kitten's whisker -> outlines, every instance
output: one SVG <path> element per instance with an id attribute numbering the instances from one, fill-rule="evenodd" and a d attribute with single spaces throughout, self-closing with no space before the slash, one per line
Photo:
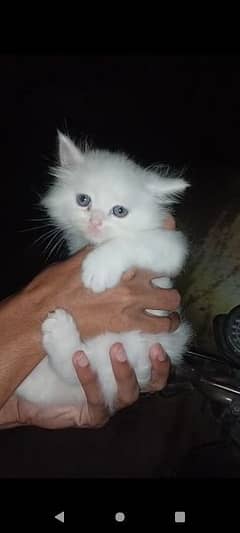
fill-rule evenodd
<path id="1" fill-rule="evenodd" d="M 41 225 L 28 228 L 20 229 L 17 231 L 22 232 L 26 232 L 36 230 L 38 229 L 39 230 L 45 227 L 53 226 L 53 224 L 43 224 Z"/>
<path id="2" fill-rule="evenodd" d="M 50 218 L 52 217 L 44 216 L 46 217 L 36 218 L 30 218 L 26 220 L 31 221 L 38 221 L 42 222 L 44 220 L 48 220 L 52 222 L 53 223 L 52 219 Z"/>
<path id="3" fill-rule="evenodd" d="M 59 235 L 58 234 L 56 231 L 50 235 L 50 241 L 49 239 L 44 249 L 44 252 L 50 247 L 52 242 L 54 242 L 55 238 Z M 48 236 L 49 238 L 49 235 Z"/>
<path id="4" fill-rule="evenodd" d="M 65 238 L 61 237 L 60 238 L 54 245 L 50 251 L 50 252 L 47 257 L 46 260 L 47 262 L 53 253 L 55 249 L 56 251 L 57 249 L 57 248 L 59 245 L 59 243 L 61 247 L 62 243 L 63 245 L 64 239 Z"/>
<path id="5" fill-rule="evenodd" d="M 33 243 L 34 244 L 35 244 L 38 242 L 38 244 L 41 240 L 45 240 L 48 239 L 51 235 L 55 236 L 53 235 L 57 234 L 57 230 L 55 228 L 53 231 L 53 229 L 46 232 L 35 240 Z"/>
<path id="6" fill-rule="evenodd" d="M 47 245 L 44 250 L 44 253 L 48 250 L 52 243 L 54 242 L 55 238 L 59 236 L 60 233 L 61 235 L 61 230 L 57 229 L 55 232 Z"/>
<path id="7" fill-rule="evenodd" d="M 65 242 L 65 240 L 64 236 L 62 236 L 59 241 L 59 243 L 57 247 L 56 248 L 57 253 L 60 253 L 61 248 Z M 59 246 L 60 243 L 60 248 Z"/>

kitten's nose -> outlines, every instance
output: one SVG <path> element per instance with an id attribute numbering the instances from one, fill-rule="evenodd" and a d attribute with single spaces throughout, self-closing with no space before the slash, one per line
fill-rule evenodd
<path id="1" fill-rule="evenodd" d="M 102 225 L 102 221 L 98 221 L 93 219 L 91 219 L 91 225 L 95 227 L 101 227 Z"/>
<path id="2" fill-rule="evenodd" d="M 91 224 L 96 227 L 100 227 L 101 226 L 103 222 L 104 214 L 99 211 L 94 211 L 96 212 L 92 212 L 90 219 Z"/>

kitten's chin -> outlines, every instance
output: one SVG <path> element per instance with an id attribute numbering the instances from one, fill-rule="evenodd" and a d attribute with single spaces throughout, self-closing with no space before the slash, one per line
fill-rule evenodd
<path id="1" fill-rule="evenodd" d="M 96 228 L 92 228 L 86 227 L 82 232 L 87 241 L 92 244 L 101 244 L 119 236 L 115 233 L 117 232 L 113 232 L 111 228 L 107 227 L 102 228 L 100 229 Z"/>
<path id="2" fill-rule="evenodd" d="M 85 236 L 89 243 L 94 244 L 100 244 L 106 240 L 106 236 L 105 236 L 101 233 L 99 233 L 91 231 L 87 231 L 85 234 Z"/>

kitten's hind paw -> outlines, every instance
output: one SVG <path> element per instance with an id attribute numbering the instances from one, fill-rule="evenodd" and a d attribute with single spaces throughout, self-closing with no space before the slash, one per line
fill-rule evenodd
<path id="1" fill-rule="evenodd" d="M 43 344 L 46 351 L 50 354 L 57 352 L 61 349 L 61 352 L 65 343 L 68 342 L 68 339 L 75 338 L 77 330 L 75 323 L 71 315 L 62 309 L 58 309 L 53 312 L 49 313 L 47 319 L 46 318 L 42 325 L 43 340 Z"/>

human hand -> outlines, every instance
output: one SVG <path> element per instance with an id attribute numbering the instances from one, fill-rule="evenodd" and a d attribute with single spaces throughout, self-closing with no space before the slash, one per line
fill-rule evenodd
<path id="1" fill-rule="evenodd" d="M 92 247 L 88 247 L 64 262 L 53 265 L 43 271 L 24 289 L 23 293 L 32 304 L 34 316 L 38 317 L 39 323 L 43 322 L 49 311 L 58 308 L 63 308 L 73 316 L 83 339 L 96 336 L 106 331 L 115 332 L 128 331 L 139 329 L 146 333 L 155 333 L 173 331 L 179 326 L 179 318 L 176 312 L 180 302 L 180 294 L 174 289 L 164 289 L 151 286 L 151 280 L 161 276 L 161 272 L 155 274 L 151 271 L 132 269 L 124 274 L 121 281 L 117 286 L 97 294 L 86 288 L 81 281 L 80 275 L 81 265 Z M 163 317 L 148 316 L 144 309 L 159 309 L 172 312 L 169 316 Z M 166 229 L 175 229 L 175 221 L 170 215 L 166 220 L 165 225 Z"/>
<path id="2" fill-rule="evenodd" d="M 80 382 L 84 390 L 87 402 L 80 408 L 76 406 L 69 406 L 41 407 L 14 396 L 9 399 L 0 411 L 0 429 L 4 429 L 21 425 L 32 425 L 48 429 L 58 429 L 70 427 L 93 428 L 97 428 L 106 424 L 111 415 L 104 403 L 103 397 L 96 376 L 83 352 L 77 352 L 73 358 L 73 363 Z M 135 403 L 139 396 L 139 388 L 135 374 L 128 362 L 120 343 L 117 343 L 110 348 L 110 354 L 113 370 L 118 388 L 118 394 L 116 400 L 116 412 Z M 158 344 L 151 347 L 149 355 L 152 363 L 152 371 L 151 380 L 144 392 L 153 392 L 162 390 L 165 386 L 167 382 L 170 369 L 170 362 L 162 347 Z"/>
<path id="3" fill-rule="evenodd" d="M 153 278 L 160 277 L 160 273 L 147 272 L 134 269 L 125 273 L 119 285 L 100 294 L 95 294 L 84 287 L 79 276 L 81 264 L 89 250 L 89 247 L 66 261 L 52 266 L 39 274 L 22 291 L 0 303 L 1 340 L 0 345 L 0 404 L 5 410 L 6 400 L 10 402 L 7 406 L 6 419 L 9 411 L 18 413 L 19 404 L 12 397 L 13 392 L 21 382 L 32 370 L 44 356 L 44 352 L 41 338 L 41 325 L 49 312 L 57 308 L 64 308 L 73 316 L 81 333 L 82 338 L 92 337 L 107 331 L 116 332 L 138 330 L 148 333 L 156 333 L 174 331 L 178 327 L 180 319 L 176 311 L 180 304 L 180 294 L 174 289 L 164 289 L 152 286 L 151 282 Z M 157 317 L 146 313 L 145 309 L 159 309 L 170 312 L 168 316 Z M 165 222 L 166 229 L 175 230 L 175 221 L 170 215 Z"/>

